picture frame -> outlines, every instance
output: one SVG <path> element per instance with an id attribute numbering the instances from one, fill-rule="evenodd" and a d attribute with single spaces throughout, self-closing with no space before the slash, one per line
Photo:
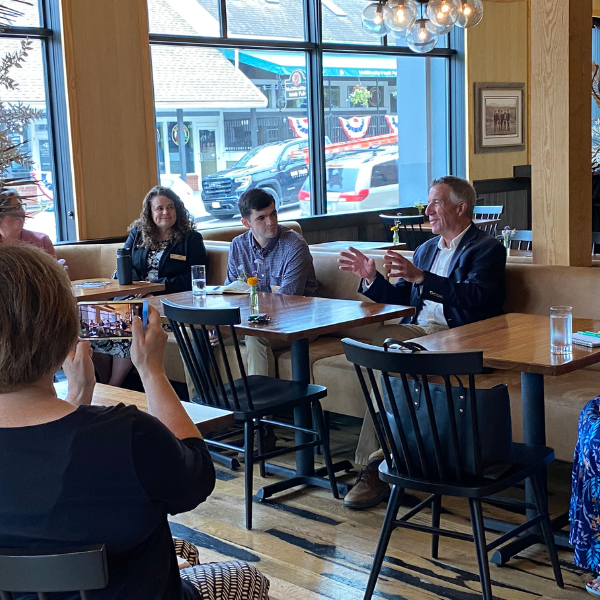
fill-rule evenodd
<path id="1" fill-rule="evenodd" d="M 485 83 L 475 83 L 475 154 L 499 152 L 510 152 L 521 151 L 525 149 L 525 83 L 509 83 L 487 82 Z"/>

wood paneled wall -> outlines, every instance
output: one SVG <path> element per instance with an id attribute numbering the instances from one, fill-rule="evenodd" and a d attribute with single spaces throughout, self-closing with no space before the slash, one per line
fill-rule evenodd
<path id="1" fill-rule="evenodd" d="M 591 98 L 590 81 L 592 0 L 531 0 L 531 101 L 536 110 L 532 112 L 531 126 L 533 133 L 531 144 L 533 248 L 534 262 L 541 264 L 583 266 L 590 266 L 592 197 L 591 153 Z"/>
<path id="2" fill-rule="evenodd" d="M 505 178 L 513 176 L 513 166 L 518 165 L 529 164 L 529 91 L 529 2 L 523 0 L 518 2 L 504 3 L 484 1 L 484 16 L 480 24 L 466 31 L 466 55 L 467 133 L 468 137 L 467 152 L 467 177 L 471 180 Z M 526 134 L 527 142 L 525 151 L 475 154 L 475 108 L 475 82 L 518 82 L 526 84 Z"/>
<path id="3" fill-rule="evenodd" d="M 78 239 L 93 239 L 125 235 L 128 224 L 139 215 L 142 200 L 147 191 L 157 183 L 154 113 L 148 32 L 147 0 L 62 0 L 63 41 L 69 112 L 69 121 L 78 235 Z"/>

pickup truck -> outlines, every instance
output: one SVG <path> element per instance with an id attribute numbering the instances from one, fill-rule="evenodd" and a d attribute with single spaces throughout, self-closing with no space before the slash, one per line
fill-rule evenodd
<path id="1" fill-rule="evenodd" d="M 206 212 L 219 219 L 227 219 L 239 214 L 238 201 L 241 194 L 247 190 L 254 188 L 260 188 L 266 190 L 274 197 L 277 209 L 285 205 L 298 202 L 298 194 L 308 175 L 308 167 L 304 159 L 304 154 L 299 151 L 306 147 L 309 142 L 305 139 L 293 139 L 261 145 L 251 150 L 240 159 L 232 168 L 213 173 L 202 180 L 202 198 Z"/>

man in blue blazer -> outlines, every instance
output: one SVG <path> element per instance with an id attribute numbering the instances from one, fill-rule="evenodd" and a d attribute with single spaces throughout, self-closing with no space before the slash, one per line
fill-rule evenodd
<path id="1" fill-rule="evenodd" d="M 375 268 L 375 261 L 353 248 L 341 253 L 338 260 L 341 270 L 351 271 L 362 278 L 359 291 L 376 302 L 415 306 L 415 316 L 402 319 L 401 324 L 380 326 L 372 342 L 381 345 L 386 338 L 395 338 L 401 341 L 501 315 L 505 294 L 505 275 L 506 251 L 502 243 L 476 227 L 471 221 L 476 198 L 475 190 L 467 180 L 448 176 L 432 181 L 425 213 L 429 218 L 434 237 L 423 244 L 415 251 L 412 262 L 398 253 L 390 250 L 386 252 L 383 265 L 389 278 L 401 278 L 393 285 Z M 349 508 L 361 509 L 375 506 L 389 494 L 388 485 L 378 479 L 377 466 L 381 459 L 376 451 L 378 443 L 370 416 L 367 411 L 357 449 L 356 462 L 368 465 L 359 474 L 356 484 L 346 497 L 344 503 Z"/>

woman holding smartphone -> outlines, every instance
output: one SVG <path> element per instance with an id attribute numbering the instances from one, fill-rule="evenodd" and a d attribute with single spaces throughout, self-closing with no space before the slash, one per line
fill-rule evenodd
<path id="1" fill-rule="evenodd" d="M 108 588 L 93 593 L 96 600 L 198 600 L 207 597 L 229 600 L 240 598 L 268 599 L 268 582 L 254 567 L 236 561 L 179 569 L 166 515 L 191 510 L 209 497 L 215 485 L 215 472 L 206 446 L 199 432 L 186 413 L 165 375 L 163 357 L 167 335 L 161 327 L 158 311 L 150 309 L 146 331 L 139 318 L 134 318 L 131 356 L 141 378 L 147 397 L 149 415 L 131 406 L 90 406 L 95 382 L 89 342 L 77 342 L 79 315 L 67 275 L 54 259 L 33 246 L 0 246 L 0 287 L 3 300 L 0 304 L 0 543 L 0 547 L 47 551 L 99 544 L 106 545 L 109 575 Z M 58 400 L 52 384 L 53 374 L 62 364 L 69 383 L 67 400 Z"/>
<path id="2" fill-rule="evenodd" d="M 170 189 L 158 185 L 149 191 L 143 201 L 140 217 L 129 226 L 130 234 L 124 246 L 131 251 L 133 271 L 133 280 L 139 281 L 143 280 L 165 284 L 165 294 L 191 290 L 191 265 L 207 265 L 207 255 L 202 236 L 195 228 L 193 219 L 178 196 Z M 94 342 L 94 363 L 102 383 L 120 387 L 132 368 L 128 341 Z"/>

